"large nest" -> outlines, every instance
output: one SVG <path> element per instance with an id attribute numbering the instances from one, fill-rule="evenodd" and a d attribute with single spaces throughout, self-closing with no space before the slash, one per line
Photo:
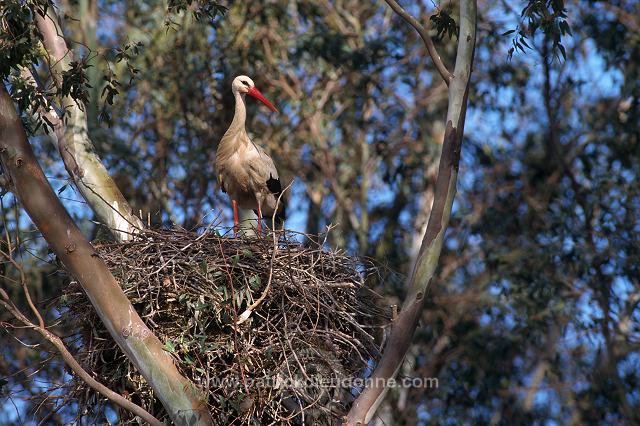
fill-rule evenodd
<path id="1" fill-rule="evenodd" d="M 336 251 L 327 251 L 318 246 L 306 246 L 280 235 L 271 234 L 265 238 L 230 238 L 207 232 L 200 234 L 177 230 L 165 231 L 146 231 L 134 241 L 121 244 L 101 244 L 96 247 L 140 315 L 174 357 L 179 370 L 206 393 L 210 410 L 217 424 L 332 424 L 342 416 L 355 391 L 349 380 L 360 377 L 378 357 L 381 330 L 388 321 L 388 310 L 379 307 L 377 299 L 368 288 L 377 275 L 371 265 Z M 153 392 L 109 336 L 82 290 L 75 283 L 63 297 L 71 326 L 78 331 L 77 357 L 88 371 L 110 388 L 128 397 L 160 418 L 167 420 L 166 414 L 154 397 Z M 104 411 L 105 400 L 77 379 L 72 385 L 73 395 L 85 415 L 92 417 Z M 121 421 L 131 420 L 129 413 L 121 413 Z"/>

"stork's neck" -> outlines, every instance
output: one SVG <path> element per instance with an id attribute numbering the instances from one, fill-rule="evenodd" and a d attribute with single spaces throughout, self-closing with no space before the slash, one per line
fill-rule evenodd
<path id="1" fill-rule="evenodd" d="M 245 131 L 246 109 L 244 99 L 244 95 L 238 92 L 234 93 L 235 101 L 235 111 L 234 115 L 233 120 L 227 132 L 231 132 L 235 133 Z"/>

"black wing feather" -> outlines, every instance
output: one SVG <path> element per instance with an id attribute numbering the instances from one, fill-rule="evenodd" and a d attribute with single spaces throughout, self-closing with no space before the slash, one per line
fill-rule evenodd
<path id="1" fill-rule="evenodd" d="M 266 182 L 267 189 L 273 194 L 277 197 L 282 193 L 282 189 L 281 182 L 278 178 L 274 178 L 271 173 L 269 178 Z M 275 216 L 276 223 L 279 224 L 285 219 L 285 212 L 286 208 L 284 204 L 280 204 Z M 257 210 L 254 210 L 255 213 L 258 214 Z"/>
<path id="2" fill-rule="evenodd" d="M 267 187 L 269 191 L 277 196 L 278 195 L 282 192 L 282 188 L 281 183 L 279 179 L 275 179 L 270 173 L 270 177 L 266 182 Z"/>

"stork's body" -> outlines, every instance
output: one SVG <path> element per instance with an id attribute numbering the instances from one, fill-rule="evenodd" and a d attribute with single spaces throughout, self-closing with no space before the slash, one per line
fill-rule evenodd
<path id="1" fill-rule="evenodd" d="M 258 217 L 258 231 L 260 231 L 262 215 L 272 216 L 277 206 L 278 197 L 281 192 L 281 185 L 276 167 L 273 161 L 262 148 L 258 146 L 249 138 L 245 126 L 246 116 L 245 93 L 261 101 L 274 112 L 278 111 L 255 87 L 252 80 L 244 75 L 234 78 L 232 88 L 235 100 L 235 114 L 232 122 L 219 144 L 216 157 L 216 167 L 219 183 L 223 191 L 229 195 L 232 201 L 234 212 L 234 226 L 237 231 L 238 221 L 237 208 L 252 209 L 257 211 Z"/>

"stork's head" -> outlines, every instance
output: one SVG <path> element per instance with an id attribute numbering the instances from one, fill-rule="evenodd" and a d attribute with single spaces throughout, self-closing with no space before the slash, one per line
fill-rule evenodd
<path id="1" fill-rule="evenodd" d="M 259 100 L 274 112 L 278 112 L 277 108 L 269 101 L 268 101 L 256 87 L 252 79 L 246 76 L 242 75 L 237 77 L 233 81 L 232 88 L 233 93 L 247 94 L 252 97 Z"/>

